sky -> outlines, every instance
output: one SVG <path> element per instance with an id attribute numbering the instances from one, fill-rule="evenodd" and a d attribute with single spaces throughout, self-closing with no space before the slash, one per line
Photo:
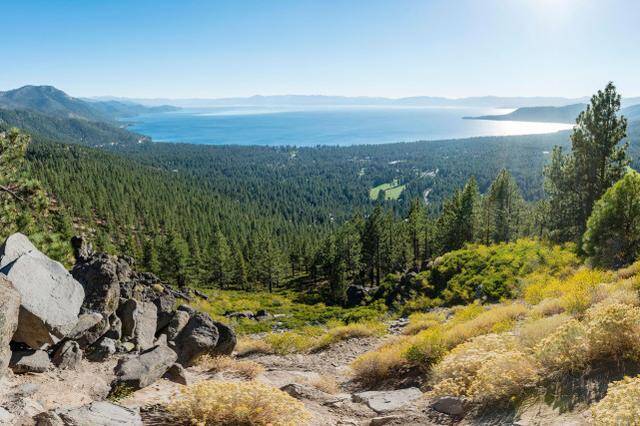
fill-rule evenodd
<path id="1" fill-rule="evenodd" d="M 0 4 L 1 28 L 0 91 L 28 84 L 51 84 L 74 96 L 121 96 L 137 98 L 210 98 L 281 94 L 308 94 L 399 97 L 422 95 L 456 97 L 491 95 L 502 96 L 554 96 L 577 97 L 589 95 L 612 79 L 624 96 L 640 96 L 640 2 L 636 0 L 283 0 L 180 1 L 94 0 L 1 0 Z"/>

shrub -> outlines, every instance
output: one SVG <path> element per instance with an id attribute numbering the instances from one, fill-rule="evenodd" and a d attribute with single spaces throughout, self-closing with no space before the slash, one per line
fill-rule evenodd
<path id="1" fill-rule="evenodd" d="M 531 308 L 531 313 L 530 313 L 532 317 L 543 317 L 555 315 L 560 314 L 565 312 L 565 308 L 559 298 L 546 298 L 536 305 Z"/>
<path id="2" fill-rule="evenodd" d="M 400 369 L 409 365 L 408 361 L 404 356 L 409 344 L 408 338 L 400 338 L 396 340 L 388 343 L 373 351 L 368 352 L 362 355 L 352 362 L 351 367 L 357 380 L 367 383 L 375 383 L 387 379 L 393 374 L 399 371 Z"/>
<path id="3" fill-rule="evenodd" d="M 497 333 L 509 330 L 513 328 L 516 320 L 524 317 L 528 311 L 525 305 L 518 303 L 512 303 L 496 306 L 484 311 L 470 320 L 463 322 L 458 322 L 454 316 L 453 326 L 447 331 L 446 335 L 447 345 L 451 347 L 468 340 L 474 337 L 490 333 Z"/>
<path id="4" fill-rule="evenodd" d="M 423 330 L 440 325 L 441 323 L 445 321 L 445 314 L 441 311 L 436 312 L 424 312 L 414 313 L 410 315 L 409 320 L 409 324 L 403 329 L 402 333 L 406 335 L 414 335 Z"/>
<path id="5" fill-rule="evenodd" d="M 365 323 L 355 323 L 344 325 L 340 325 L 330 328 L 313 343 L 310 349 L 313 350 L 319 350 L 327 347 L 336 342 L 353 338 L 359 338 L 383 335 L 386 332 L 387 328 L 382 322 L 367 322 Z"/>
<path id="6" fill-rule="evenodd" d="M 514 337 L 504 334 L 490 334 L 477 337 L 456 347 L 438 364 L 434 366 L 432 371 L 433 383 L 432 396 L 468 396 L 470 387 L 475 379 L 481 367 L 494 357 L 502 353 L 509 353 L 517 350 L 517 342 Z"/>
<path id="7" fill-rule="evenodd" d="M 592 407 L 592 411 L 593 419 L 595 424 L 607 426 L 628 425 L 636 424 L 640 418 L 640 404 L 637 403 L 640 401 L 640 377 L 630 378 L 626 376 L 623 380 L 612 382 L 609 386 L 606 396 Z"/>
<path id="8" fill-rule="evenodd" d="M 583 324 L 577 320 L 571 319 L 558 327 L 553 333 L 542 340 L 534 349 L 535 354 L 541 365 L 550 371 L 574 371 L 583 367 L 588 360 L 588 348 L 587 331 Z"/>
<path id="9" fill-rule="evenodd" d="M 341 390 L 337 382 L 333 377 L 325 375 L 321 375 L 316 379 L 311 379 L 306 382 L 315 388 L 327 393 L 332 394 L 336 394 Z"/>
<path id="10" fill-rule="evenodd" d="M 310 420 L 310 415 L 302 403 L 280 390 L 254 381 L 246 382 L 234 382 L 207 381 L 184 387 L 180 395 L 171 402 L 167 407 L 169 414 L 178 421 L 199 425 L 247 425 L 264 426 L 271 425 L 294 426 L 306 424 Z"/>
<path id="11" fill-rule="evenodd" d="M 407 340 L 407 347 L 404 352 L 403 355 L 408 361 L 419 365 L 424 368 L 428 367 L 434 363 L 439 361 L 448 349 L 445 340 L 443 330 L 439 325 L 420 332 Z"/>
<path id="12" fill-rule="evenodd" d="M 539 318 L 526 321 L 517 329 L 517 335 L 520 342 L 526 347 L 532 347 L 557 330 L 564 323 L 571 319 L 571 317 L 565 314 L 558 314 L 552 316 Z"/>
<path id="13" fill-rule="evenodd" d="M 237 360 L 227 356 L 214 356 L 204 355 L 198 359 L 197 364 L 199 368 L 212 372 L 229 372 L 249 379 L 253 379 L 265 370 L 261 364 L 251 361 L 241 360 Z"/>
<path id="14" fill-rule="evenodd" d="M 271 333 L 265 336 L 264 340 L 269 346 L 273 352 L 282 355 L 300 352 L 305 352 L 313 348 L 317 340 L 317 331 L 312 331 L 312 328 L 307 328 L 306 333 L 290 331 L 279 333 Z"/>
<path id="15" fill-rule="evenodd" d="M 589 352 L 590 359 L 605 359 L 611 357 L 637 359 L 640 352 L 640 308 L 633 306 L 621 304 L 605 304 L 592 307 L 586 314 L 586 333 L 588 338 Z"/>
<path id="16" fill-rule="evenodd" d="M 485 405 L 511 401 L 522 398 L 539 381 L 538 368 L 535 359 L 531 356 L 518 351 L 509 351 L 491 356 L 480 366 L 468 389 L 468 395 L 474 403 Z"/>

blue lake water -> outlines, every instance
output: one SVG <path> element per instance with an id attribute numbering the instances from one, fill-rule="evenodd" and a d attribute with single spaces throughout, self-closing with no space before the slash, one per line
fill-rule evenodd
<path id="1" fill-rule="evenodd" d="M 570 128 L 568 124 L 469 120 L 461 119 L 465 116 L 472 116 L 507 113 L 512 110 L 479 108 L 375 107 L 359 107 L 223 107 L 200 109 L 185 109 L 175 112 L 142 115 L 126 121 L 133 122 L 129 129 L 152 137 L 154 141 L 178 142 L 200 144 L 273 145 L 294 145 L 301 146 L 375 144 L 408 141 L 449 139 L 473 137 L 548 133 Z"/>

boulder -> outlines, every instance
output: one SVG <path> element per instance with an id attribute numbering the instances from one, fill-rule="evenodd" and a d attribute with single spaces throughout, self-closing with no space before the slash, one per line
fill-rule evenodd
<path id="1" fill-rule="evenodd" d="M 334 399 L 334 396 L 328 393 L 322 391 L 313 386 L 307 384 L 299 383 L 290 383 L 280 388 L 280 389 L 296 399 L 302 399 L 319 402 L 323 402 Z"/>
<path id="2" fill-rule="evenodd" d="M 110 338 L 104 337 L 98 341 L 98 343 L 92 346 L 90 354 L 88 355 L 88 359 L 95 362 L 99 362 L 103 361 L 112 355 L 116 353 L 117 346 L 116 341 Z"/>
<path id="3" fill-rule="evenodd" d="M 110 327 L 105 336 L 115 340 L 120 340 L 122 337 L 122 322 L 117 315 L 112 315 L 109 320 Z"/>
<path id="4" fill-rule="evenodd" d="M 236 335 L 230 327 L 222 323 L 218 322 L 213 322 L 218 331 L 218 340 L 215 347 L 213 354 L 218 355 L 231 355 L 237 343 Z"/>
<path id="5" fill-rule="evenodd" d="M 118 265 L 114 257 L 106 254 L 100 254 L 92 256 L 84 261 L 76 263 L 71 272 L 74 278 L 83 286 L 86 296 L 83 305 L 84 310 L 100 312 L 106 319 L 117 310 L 120 294 L 120 281 L 118 277 Z"/>
<path id="6" fill-rule="evenodd" d="M 21 296 L 21 303 L 17 330 L 12 340 L 22 342 L 35 349 L 43 348 L 56 343 L 72 331 L 78 319 L 78 315 L 84 298 L 84 291 L 82 287 L 66 270 L 61 264 L 48 258 L 34 248 L 29 250 L 26 243 L 31 244 L 20 234 L 14 234 L 5 242 L 2 260 L 12 259 L 10 263 L 5 263 L 0 272 L 8 278 Z"/>
<path id="7" fill-rule="evenodd" d="M 34 246 L 26 236 L 20 233 L 15 233 L 7 238 L 0 249 L 0 270 L 16 260 L 22 255 L 27 254 L 33 257 L 45 260 L 48 258 Z"/>
<path id="8" fill-rule="evenodd" d="M 378 413 L 385 413 L 394 411 L 413 401 L 422 397 L 422 393 L 418 388 L 412 387 L 403 389 L 388 391 L 367 391 L 353 394 L 351 399 L 355 402 L 364 403 L 370 408 Z"/>
<path id="9" fill-rule="evenodd" d="M 143 423 L 138 409 L 132 409 L 123 407 L 107 401 L 95 401 L 87 405 L 75 408 L 65 409 L 60 409 L 55 412 L 62 420 L 64 425 L 69 426 L 142 426 Z"/>
<path id="10" fill-rule="evenodd" d="M 106 334 L 110 326 L 107 318 L 98 313 L 90 313 L 88 314 L 84 314 L 80 316 L 78 323 L 72 332 L 70 333 L 69 338 L 77 341 L 81 349 L 84 349 L 96 342 L 104 335 Z"/>
<path id="11" fill-rule="evenodd" d="M 9 344 L 18 326 L 18 319 L 20 304 L 20 294 L 6 278 L 0 276 L 0 377 L 2 377 L 9 363 L 11 356 L 11 350 Z"/>
<path id="12" fill-rule="evenodd" d="M 163 377 L 173 382 L 184 385 L 188 385 L 188 381 L 186 375 L 186 370 L 180 364 L 174 363 L 166 372 Z"/>
<path id="13" fill-rule="evenodd" d="M 93 247 L 90 242 L 86 241 L 82 236 L 73 236 L 70 240 L 76 262 L 84 262 L 89 260 L 94 254 Z"/>
<path id="14" fill-rule="evenodd" d="M 162 330 L 168 325 L 171 320 L 173 316 L 174 308 L 176 299 L 171 293 L 165 292 L 152 300 L 157 309 L 157 326 L 156 333 Z"/>
<path id="15" fill-rule="evenodd" d="M 40 350 L 27 350 L 23 351 L 13 351 L 9 365 L 15 374 L 27 373 L 41 373 L 49 370 L 52 366 L 47 352 Z"/>
<path id="16" fill-rule="evenodd" d="M 191 366 L 199 356 L 206 354 L 213 355 L 219 338 L 219 333 L 214 321 L 207 314 L 200 312 L 196 312 L 190 318 L 186 325 L 175 339 L 175 344 L 178 354 L 178 362 L 184 366 Z"/>
<path id="17" fill-rule="evenodd" d="M 121 305 L 118 311 L 118 315 L 121 319 L 122 323 L 122 338 L 131 340 L 136 344 L 136 348 L 140 350 L 146 350 L 153 346 L 157 327 L 157 308 L 155 304 L 151 302 L 141 302 L 134 299 L 128 299 L 125 303 Z"/>
<path id="18" fill-rule="evenodd" d="M 252 311 L 239 311 L 227 313 L 224 314 L 226 317 L 234 319 L 242 319 L 240 318 L 249 319 L 253 319 L 255 315 Z"/>
<path id="19" fill-rule="evenodd" d="M 462 398 L 451 396 L 442 396 L 434 399 L 430 406 L 436 411 L 452 416 L 462 416 L 465 412 L 465 406 L 464 401 Z"/>
<path id="20" fill-rule="evenodd" d="M 62 420 L 59 415 L 52 411 L 45 411 L 33 416 L 33 420 L 36 426 L 65 426 Z"/>
<path id="21" fill-rule="evenodd" d="M 178 335 L 186 325 L 189 321 L 190 315 L 187 311 L 177 310 L 174 314 L 168 325 L 165 333 L 169 341 L 173 341 Z"/>
<path id="22" fill-rule="evenodd" d="M 69 340 L 63 343 L 53 354 L 52 361 L 55 366 L 61 369 L 75 369 L 81 361 L 83 353 L 78 342 Z"/>
<path id="23" fill-rule="evenodd" d="M 177 354 L 171 349 L 165 346 L 158 346 L 139 355 L 121 359 L 114 370 L 116 377 L 111 389 L 115 389 L 123 385 L 135 389 L 140 389 L 150 385 L 163 376 L 167 371 L 177 360 Z"/>

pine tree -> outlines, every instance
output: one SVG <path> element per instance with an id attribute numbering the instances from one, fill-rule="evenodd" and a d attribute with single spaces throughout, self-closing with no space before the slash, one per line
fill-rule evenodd
<path id="1" fill-rule="evenodd" d="M 236 242 L 233 246 L 232 277 L 231 282 L 232 280 L 233 285 L 243 290 L 248 290 L 250 289 L 249 285 L 246 264 L 242 252 L 238 246 Z"/>
<path id="2" fill-rule="evenodd" d="M 157 251 L 156 246 L 153 239 L 150 238 L 145 240 L 143 246 L 142 265 L 144 269 L 155 274 L 158 274 L 160 270 L 160 264 Z"/>
<path id="3" fill-rule="evenodd" d="M 503 169 L 492 183 L 486 196 L 486 201 L 484 204 L 485 211 L 483 217 L 488 219 L 486 225 L 489 227 L 484 231 L 485 235 L 489 235 L 492 242 L 508 242 L 514 240 L 519 236 L 522 224 L 523 216 L 524 202 L 519 189 L 516 183 L 508 171 Z"/>
<path id="4" fill-rule="evenodd" d="M 224 289 L 231 283 L 231 252 L 225 237 L 219 228 L 214 231 L 209 251 L 209 264 L 211 272 L 209 278 L 209 283 Z"/>
<path id="5" fill-rule="evenodd" d="M 422 260 L 421 253 L 421 239 L 424 231 L 423 231 L 425 215 L 425 210 L 422 206 L 421 200 L 417 198 L 412 201 L 407 220 L 411 251 L 411 256 L 414 270 L 418 269 Z"/>

